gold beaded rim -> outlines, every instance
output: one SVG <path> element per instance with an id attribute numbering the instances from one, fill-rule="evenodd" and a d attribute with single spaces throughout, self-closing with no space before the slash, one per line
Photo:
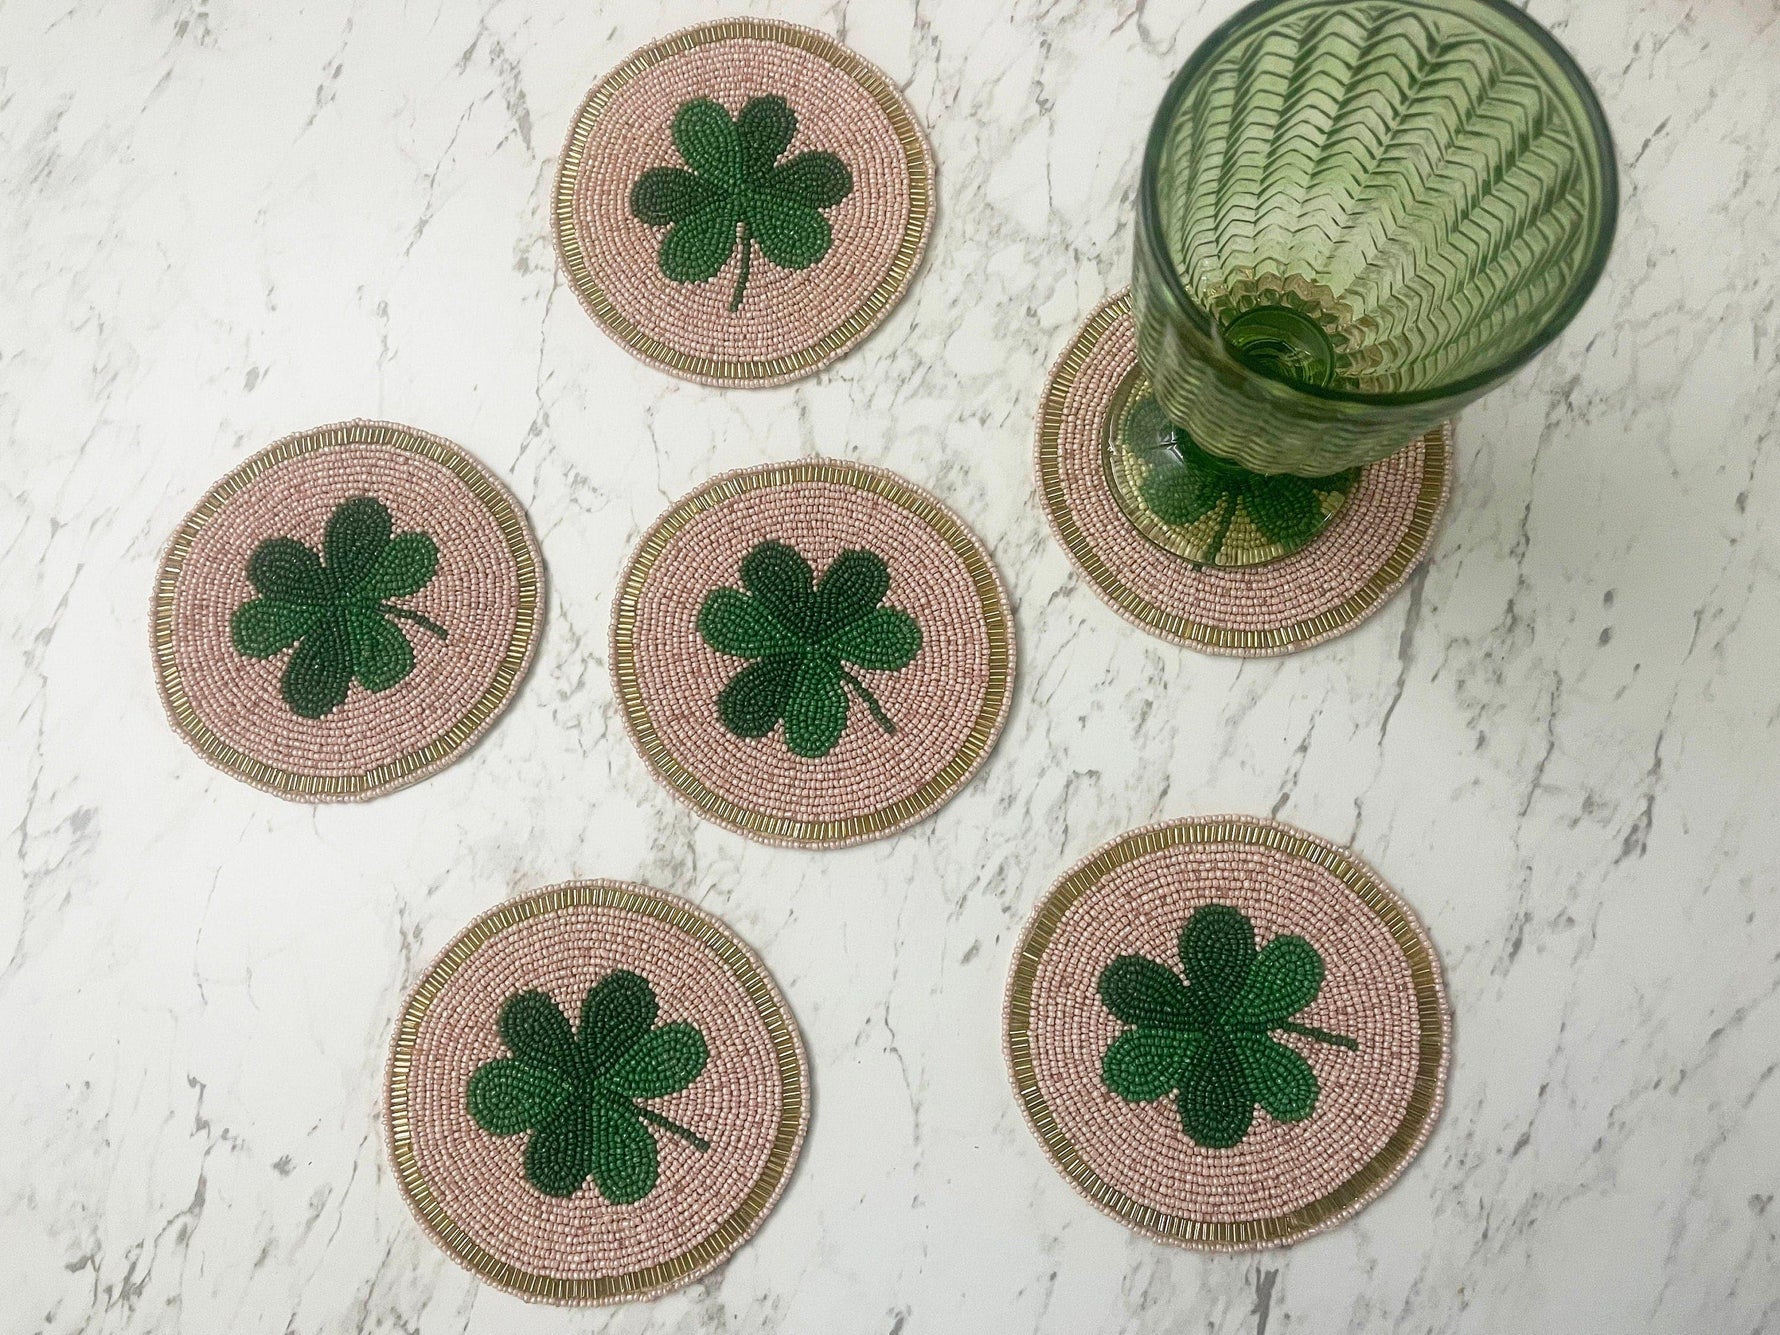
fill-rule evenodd
<path id="1" fill-rule="evenodd" d="M 1097 345 L 1115 325 L 1132 315 L 1129 291 L 1109 299 L 1094 311 L 1054 366 L 1042 402 L 1037 431 L 1036 466 L 1040 496 L 1053 534 L 1099 595 L 1129 621 L 1182 645 L 1213 654 L 1243 657 L 1275 655 L 1310 647 L 1349 631 L 1371 616 L 1403 583 L 1425 555 L 1450 491 L 1454 427 L 1450 420 L 1424 434 L 1425 461 L 1408 529 L 1385 562 L 1337 606 L 1289 624 L 1258 629 L 1236 628 L 1203 622 L 1160 606 L 1124 582 L 1101 555 L 1069 506 L 1063 478 L 1061 437 L 1070 394 Z M 1245 567 L 1219 568 L 1214 573 L 1240 574 Z"/>
<path id="2" fill-rule="evenodd" d="M 442 438 L 396 423 L 354 420 L 292 434 L 261 451 L 217 483 L 187 515 L 167 544 L 152 593 L 151 626 L 158 692 L 170 723 L 201 757 L 220 770 L 259 789 L 290 800 L 316 802 L 362 800 L 415 783 L 444 767 L 491 725 L 523 678 L 535 649 L 543 582 L 542 562 L 534 537 L 513 495 L 488 470 Z M 272 469 L 314 451 L 360 445 L 394 448 L 443 466 L 464 484 L 495 520 L 518 576 L 518 603 L 509 643 L 486 691 L 453 725 L 424 745 L 360 774 L 340 776 L 303 774 L 266 763 L 226 743 L 204 721 L 188 696 L 174 649 L 174 608 L 180 577 L 198 536 L 228 502 Z"/>
<path id="3" fill-rule="evenodd" d="M 405 1003 L 392 1038 L 387 1068 L 384 1115 L 387 1146 L 404 1199 L 423 1230 L 453 1259 L 485 1281 L 528 1300 L 568 1305 L 597 1305 L 651 1298 L 693 1281 L 721 1264 L 757 1230 L 786 1188 L 808 1127 L 810 1099 L 806 1057 L 800 1035 L 780 993 L 756 955 L 718 920 L 683 899 L 637 884 L 602 879 L 558 884 L 508 902 L 474 920 L 433 962 Z M 763 1170 L 733 1212 L 702 1240 L 678 1256 L 620 1275 L 567 1279 L 528 1272 L 486 1251 L 450 1218 L 422 1174 L 415 1151 L 409 1086 L 414 1051 L 427 1011 L 467 961 L 492 938 L 516 924 L 574 907 L 608 907 L 649 917 L 681 931 L 699 945 L 711 950 L 741 985 L 753 1009 L 768 1031 L 780 1080 L 780 1116 Z"/>
<path id="4" fill-rule="evenodd" d="M 1421 923 L 1372 868 L 1350 851 L 1284 823 L 1238 815 L 1221 815 L 1157 823 L 1130 831 L 1100 848 L 1065 873 L 1030 917 L 1014 953 L 1004 1003 L 1004 1054 L 1023 1115 L 1050 1160 L 1081 1195 L 1102 1212 L 1158 1241 L 1204 1251 L 1244 1251 L 1294 1242 L 1345 1220 L 1384 1191 L 1423 1147 L 1442 1106 L 1451 1042 L 1451 1017 L 1439 963 Z M 1336 1188 L 1314 1202 L 1279 1216 L 1241 1221 L 1206 1221 L 1168 1214 L 1133 1199 L 1095 1174 L 1061 1127 L 1039 1087 L 1033 1054 L 1032 993 L 1040 963 L 1066 912 L 1107 875 L 1146 856 L 1174 846 L 1219 844 L 1267 848 L 1311 863 L 1332 875 L 1385 927 L 1409 964 L 1416 1002 L 1419 1043 L 1413 1086 L 1402 1120 L 1373 1157 Z"/>
<path id="5" fill-rule="evenodd" d="M 643 361 L 692 381 L 720 387 L 768 387 L 803 377 L 834 361 L 871 331 L 906 292 L 927 243 L 933 206 L 934 162 L 929 144 L 904 97 L 881 69 L 817 30 L 775 20 L 745 17 L 724 19 L 684 29 L 636 50 L 595 85 L 580 105 L 565 143 L 552 201 L 553 234 L 558 257 L 584 309 L 611 336 Z M 605 109 L 622 88 L 661 62 L 708 44 L 739 39 L 778 42 L 823 61 L 862 86 L 891 127 L 903 151 L 910 212 L 890 265 L 880 281 L 851 314 L 808 347 L 767 359 L 730 360 L 686 352 L 649 335 L 616 307 L 592 274 L 575 224 L 574 200 L 592 136 Z"/>
<path id="6" fill-rule="evenodd" d="M 946 802 L 982 765 L 1002 729 L 1010 705 L 1015 653 L 1011 605 L 991 557 L 963 521 L 937 498 L 887 470 L 868 465 L 824 459 L 809 459 L 738 470 L 715 477 L 679 501 L 645 534 L 621 578 L 611 628 L 611 671 L 631 739 L 653 774 L 687 805 L 718 824 L 766 843 L 802 847 L 838 847 L 879 838 L 917 822 Z M 710 789 L 670 751 L 647 712 L 636 664 L 636 632 L 643 589 L 666 547 L 691 520 L 735 498 L 757 490 L 820 482 L 852 487 L 896 505 L 930 527 L 966 568 L 982 611 L 989 648 L 989 674 L 983 700 L 960 749 L 934 775 L 911 794 L 873 811 L 836 820 L 802 820 L 753 811 Z"/>

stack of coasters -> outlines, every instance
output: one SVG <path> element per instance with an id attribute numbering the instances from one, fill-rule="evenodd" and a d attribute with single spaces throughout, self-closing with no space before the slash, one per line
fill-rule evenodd
<path id="1" fill-rule="evenodd" d="M 421 1226 L 451 1257 L 486 1281 L 525 1298 L 569 1305 L 651 1298 L 707 1274 L 751 1236 L 783 1192 L 801 1148 L 809 1116 L 808 1068 L 801 1040 L 784 1000 L 754 955 L 722 924 L 684 900 L 637 885 L 591 880 L 556 886 L 507 903 L 475 920 L 434 962 L 410 995 L 397 1023 L 387 1072 L 385 1114 L 389 1151 L 401 1189 Z"/>
<path id="2" fill-rule="evenodd" d="M 310 802 L 362 799 L 415 782 L 457 758 L 508 703 L 532 656 L 543 592 L 538 546 L 514 498 L 484 467 L 441 438 L 391 423 L 355 421 L 297 433 L 253 457 L 214 487 L 181 523 L 166 551 L 153 595 L 152 632 L 158 686 L 170 722 L 206 760 L 238 778 L 283 797 Z"/>
<path id="3" fill-rule="evenodd" d="M 827 460 L 808 460 L 745 470 L 713 479 L 680 501 L 645 535 L 622 578 L 614 607 L 610 664 L 631 738 L 657 778 L 702 815 L 767 843 L 833 847 L 877 838 L 916 822 L 947 800 L 981 765 L 1007 716 L 1015 655 L 1011 607 L 986 550 L 936 498 L 881 468 Z"/>
<path id="4" fill-rule="evenodd" d="M 904 98 L 880 70 L 819 32 L 764 19 L 734 18 L 682 31 L 637 50 L 592 89 L 574 120 L 563 154 L 554 197 L 554 233 L 560 261 L 587 312 L 617 341 L 652 366 L 691 380 L 722 386 L 765 386 L 795 379 L 826 365 L 862 339 L 903 295 L 919 261 L 931 224 L 934 168 L 929 148 Z"/>
<path id="5" fill-rule="evenodd" d="M 1345 1219 L 1385 1189 L 1426 1141 L 1442 1101 L 1452 1027 L 1437 957 L 1421 925 L 1377 875 L 1349 851 L 1276 822 L 1231 815 L 1150 825 L 1115 839 L 1066 873 L 1032 915 L 1013 958 L 1004 1017 L 1005 1050 L 1022 1110 L 1048 1157 L 1087 1200 L 1140 1233 L 1178 1245 L 1210 1250 L 1239 1250 L 1291 1242 Z"/>
<path id="6" fill-rule="evenodd" d="M 1131 414 L 1152 405 L 1138 354 L 1128 293 L 1103 304 L 1089 319 L 1051 372 L 1038 423 L 1037 470 L 1042 503 L 1056 538 L 1096 592 L 1123 616 L 1153 633 L 1203 652 L 1235 656 L 1265 656 L 1295 651 L 1343 634 L 1377 611 L 1426 555 L 1451 487 L 1452 426 L 1448 423 L 1319 495 L 1321 504 L 1340 504 L 1319 534 L 1299 551 L 1276 558 L 1263 533 L 1250 532 L 1246 518 L 1219 543 L 1227 563 L 1204 565 L 1190 555 L 1204 546 L 1202 532 L 1168 525 L 1143 509 L 1118 442 Z"/>

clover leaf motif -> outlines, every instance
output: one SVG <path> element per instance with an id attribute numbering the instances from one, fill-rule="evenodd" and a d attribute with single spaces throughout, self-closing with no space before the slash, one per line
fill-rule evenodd
<path id="1" fill-rule="evenodd" d="M 1254 528 L 1270 542 L 1295 551 L 1315 536 L 1324 523 L 1323 494 L 1350 492 L 1358 476 L 1356 468 L 1326 477 L 1260 474 L 1206 451 L 1170 421 L 1152 398 L 1134 408 L 1126 434 L 1134 453 L 1145 463 L 1146 471 L 1138 489 L 1147 508 L 1166 524 L 1186 526 L 1217 512 L 1216 527 L 1202 554 L 1201 564 L 1214 564 L 1239 513 L 1246 513 Z"/>
<path id="2" fill-rule="evenodd" d="M 688 1088 L 704 1070 L 709 1056 L 705 1038 L 693 1024 L 681 1021 L 655 1027 L 659 1002 L 646 978 L 621 969 L 608 974 L 585 994 L 577 1033 L 549 994 L 526 990 L 507 999 L 498 1016 L 498 1030 L 513 1055 L 486 1062 L 471 1075 L 465 1093 L 467 1111 L 479 1127 L 496 1137 L 530 1133 L 523 1159 L 525 1177 L 539 1192 L 562 1199 L 577 1193 L 590 1175 L 602 1197 L 616 1205 L 631 1204 L 648 1196 L 659 1180 L 659 1149 L 650 1126 L 669 1132 L 705 1153 L 711 1142 L 644 1104 Z"/>
<path id="3" fill-rule="evenodd" d="M 802 270 L 822 260 L 832 245 L 832 228 L 821 211 L 842 202 L 854 189 L 851 170 L 831 152 L 807 151 L 779 163 L 797 130 L 797 117 L 783 97 L 767 96 L 750 99 L 734 119 L 720 103 L 704 97 L 681 104 L 672 123 L 672 139 L 689 168 L 657 167 L 644 172 L 633 185 L 629 201 L 633 215 L 648 226 L 669 228 L 659 245 L 658 265 L 665 276 L 678 283 L 702 282 L 718 274 L 740 244 L 741 259 L 728 310 L 739 310 L 749 279 L 752 253 L 756 244 L 766 259 L 783 269 Z"/>
<path id="4" fill-rule="evenodd" d="M 1217 1149 L 1235 1147 L 1249 1133 L 1257 1103 L 1279 1122 L 1298 1122 L 1312 1115 L 1320 1093 L 1316 1075 L 1300 1052 L 1270 1036 L 1276 1030 L 1355 1052 L 1357 1040 L 1290 1019 L 1315 1001 L 1324 977 L 1324 962 L 1308 941 L 1298 935 L 1277 935 L 1257 952 L 1252 922 L 1236 908 L 1215 903 L 1195 910 L 1179 934 L 1178 952 L 1187 983 L 1172 968 L 1140 955 L 1120 955 L 1101 972 L 1098 987 L 1103 1005 L 1130 1028 L 1113 1041 L 1102 1058 L 1102 1077 L 1108 1089 L 1131 1104 L 1150 1102 L 1174 1093 L 1183 1130 L 1197 1145 Z"/>
<path id="5" fill-rule="evenodd" d="M 366 496 L 346 500 L 333 511 L 325 527 L 321 555 L 293 537 L 273 537 L 259 543 L 248 559 L 245 575 L 260 596 L 238 606 L 230 621 L 233 647 L 247 658 L 266 659 L 296 645 L 281 678 L 281 695 L 291 710 L 303 718 L 320 719 L 343 703 L 354 678 L 366 691 L 382 692 L 405 680 L 414 668 L 414 652 L 405 634 L 390 618 L 411 622 L 444 641 L 448 632 L 428 616 L 390 601 L 418 593 L 435 575 L 438 553 L 434 539 L 420 531 L 392 535 L 391 513 L 377 498 Z"/>
<path id="6" fill-rule="evenodd" d="M 782 719 L 786 745 L 797 756 L 817 759 L 830 753 L 848 725 L 851 690 L 887 735 L 897 730 L 875 696 L 853 669 L 888 673 L 906 667 L 922 646 L 922 631 L 908 612 L 880 605 L 890 586 L 887 562 L 868 550 L 841 551 L 817 583 L 805 558 L 790 546 L 769 539 L 756 545 L 740 563 L 741 590 L 723 586 L 711 591 L 702 603 L 697 622 L 701 637 L 716 652 L 756 661 L 733 676 L 716 699 L 719 719 L 732 734 L 745 738 L 766 737 Z"/>

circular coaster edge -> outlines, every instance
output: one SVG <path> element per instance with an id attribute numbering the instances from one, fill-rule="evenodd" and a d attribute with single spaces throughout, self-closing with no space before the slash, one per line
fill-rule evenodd
<path id="1" fill-rule="evenodd" d="M 476 916 L 441 949 L 405 993 L 388 1045 L 381 1108 L 384 1147 L 405 1204 L 422 1230 L 444 1253 L 479 1279 L 527 1301 L 570 1306 L 596 1306 L 653 1299 L 698 1280 L 728 1261 L 759 1229 L 784 1195 L 799 1159 L 812 1113 L 809 1056 L 789 1002 L 756 952 L 721 919 L 683 897 L 635 882 L 595 878 L 558 883 L 524 893 Z M 710 1238 L 729 1233 L 725 1244 L 710 1250 L 708 1240 L 682 1256 L 630 1275 L 571 1280 L 533 1274 L 487 1252 L 448 1217 L 421 1172 L 414 1148 L 407 1084 L 411 1056 L 429 1007 L 481 945 L 512 925 L 568 907 L 608 907 L 646 913 L 682 930 L 713 951 L 736 976 L 771 1037 L 783 1095 L 781 1114 L 765 1169 L 731 1217 Z"/>
<path id="2" fill-rule="evenodd" d="M 555 255 L 583 309 L 611 339 L 647 365 L 689 381 L 719 388 L 769 388 L 812 375 L 846 354 L 873 332 L 910 289 L 930 241 L 935 205 L 936 162 L 929 137 L 896 83 L 875 63 L 818 29 L 777 19 L 741 15 L 688 26 L 636 48 L 598 79 L 577 107 L 564 140 L 551 197 L 551 233 Z M 731 361 L 684 353 L 645 333 L 617 308 L 592 275 L 576 226 L 575 196 L 593 126 L 606 104 L 622 86 L 656 63 L 706 43 L 740 38 L 781 42 L 824 61 L 859 84 L 886 119 L 902 148 L 909 194 L 909 216 L 888 271 L 847 318 L 808 348 L 757 361 Z"/>
<path id="3" fill-rule="evenodd" d="M 1023 923 L 1010 958 L 1002 1008 L 1002 1054 L 1020 1113 L 1047 1160 L 1078 1195 L 1104 1214 L 1151 1240 L 1200 1251 L 1239 1252 L 1292 1244 L 1345 1222 L 1393 1185 L 1424 1147 L 1442 1111 L 1450 1066 L 1453 1022 L 1443 969 L 1423 921 L 1380 874 L 1354 851 L 1284 822 L 1236 813 L 1157 821 L 1123 832 L 1076 861 L 1053 881 Z M 1388 930 L 1410 967 L 1420 1019 L 1415 1084 L 1400 1123 L 1369 1162 L 1326 1196 L 1302 1208 L 1271 1218 L 1220 1223 L 1171 1216 L 1134 1200 L 1100 1178 L 1075 1149 L 1041 1092 L 1033 1050 L 1032 991 L 1043 956 L 1069 908 L 1109 873 L 1141 857 L 1184 842 L 1213 846 L 1231 842 L 1295 854 L 1330 873 L 1358 897 Z"/>
<path id="4" fill-rule="evenodd" d="M 622 568 L 614 597 L 608 644 L 611 675 L 627 734 L 654 779 L 699 816 L 760 842 L 783 847 L 840 848 L 892 835 L 934 814 L 972 779 L 994 749 L 1011 711 L 1017 656 L 1013 605 L 989 548 L 951 507 L 930 492 L 887 469 L 869 464 L 817 457 L 733 469 L 709 479 L 674 501 L 643 533 Z M 966 568 L 983 610 L 990 655 L 988 686 L 962 751 L 914 793 L 867 814 L 836 820 L 807 820 L 754 813 L 708 787 L 668 750 L 645 708 L 635 660 L 635 638 L 642 591 L 659 557 L 683 526 L 699 516 L 749 491 L 816 481 L 855 487 L 898 506 L 929 526 Z"/>
<path id="5" fill-rule="evenodd" d="M 360 417 L 293 432 L 258 451 L 217 480 L 181 518 L 160 551 L 150 595 L 149 633 L 157 696 L 170 728 L 208 764 L 233 778 L 284 800 L 313 803 L 363 801 L 418 783 L 460 759 L 510 705 L 535 656 L 544 606 L 545 571 L 541 550 L 523 507 L 503 481 L 478 459 L 446 438 L 403 424 Z M 394 448 L 446 468 L 481 501 L 500 531 L 517 573 L 518 596 L 513 633 L 494 678 L 480 700 L 444 734 L 421 748 L 355 777 L 298 774 L 246 755 L 212 731 L 189 698 L 175 654 L 173 634 L 174 603 L 183 566 L 201 532 L 223 507 L 263 474 L 313 451 L 355 445 Z"/>
<path id="6" fill-rule="evenodd" d="M 1454 423 L 1449 420 L 1419 439 L 1428 450 L 1408 531 L 1388 559 L 1339 605 L 1297 622 L 1256 631 L 1206 623 L 1157 604 L 1130 586 L 1110 567 L 1069 506 L 1063 475 L 1061 438 L 1072 389 L 1101 340 L 1132 312 L 1127 289 L 1107 298 L 1079 325 L 1047 373 L 1035 434 L 1034 473 L 1039 497 L 1051 534 L 1096 595 L 1121 617 L 1141 629 L 1188 648 L 1217 656 L 1267 657 L 1305 650 L 1350 632 L 1379 611 L 1426 559 L 1452 493 Z M 1235 587 L 1246 577 L 1269 566 L 1210 567 L 1202 572 Z M 1312 541 L 1306 552 L 1313 552 L 1331 529 Z M 1156 547 L 1156 556 L 1181 561 Z"/>

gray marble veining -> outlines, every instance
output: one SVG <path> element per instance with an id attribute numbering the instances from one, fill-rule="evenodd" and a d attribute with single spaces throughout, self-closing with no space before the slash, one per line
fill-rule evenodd
<path id="1" fill-rule="evenodd" d="M 1374 622 L 1310 654 L 1247 664 L 1195 656 L 1130 629 L 1083 587 L 1045 531 L 1030 485 L 1032 419 L 1046 368 L 1088 310 L 1125 281 L 1140 141 L 1165 81 L 1232 1 L 810 0 L 764 10 L 835 32 L 901 81 L 935 141 L 941 207 L 924 272 L 880 332 L 827 372 L 783 390 L 725 393 L 675 382 L 636 363 L 586 319 L 556 270 L 545 221 L 559 140 L 586 86 L 636 44 L 712 13 L 706 4 L 177 0 L 8 0 L 0 9 L 0 425 L 5 443 L 0 764 L 0 1330 L 57 1332 L 1003 1332 L 1756 1331 L 1780 1324 L 1780 915 L 1772 812 L 1780 774 L 1779 419 L 1780 13 L 1769 0 L 1534 0 L 1601 90 L 1620 144 L 1626 193 L 1618 244 L 1600 291 L 1552 350 L 1460 420 L 1457 494 L 1431 563 Z M 1212 1259 L 1143 1242 L 1084 1205 L 1045 1161 L 1015 1110 L 997 1048 L 1001 984 L 1017 926 L 1061 867 L 1136 822 L 1221 809 L 1267 812 L 1357 845 L 1424 915 L 1445 958 L 1457 1020 L 1447 1114 L 1403 1180 L 1354 1222 L 1290 1250 Z M 580 874 L 636 878 L 685 893 L 728 919 L 769 961 L 805 1029 L 816 1073 L 815 1123 L 798 1175 L 762 1233 L 712 1278 L 651 1306 L 588 1312 L 531 1308 L 471 1281 L 413 1228 L 382 1156 L 377 1110 L 384 1045 L 397 1003 L 433 950 L 501 896 Z M 692 818 L 650 780 L 619 726 L 605 665 L 610 589 L 630 544 L 669 501 L 717 470 L 816 452 L 892 466 L 957 506 L 992 547 L 1018 601 L 1022 667 L 1012 722 L 985 770 L 940 816 L 887 843 L 816 855 L 762 848 Z M 163 724 L 149 671 L 145 614 L 160 543 L 214 477 L 289 430 L 359 414 L 405 420 L 460 441 L 510 480 L 539 529 L 552 579 L 542 651 L 514 707 L 468 759 L 418 787 L 359 808 L 306 809 L 267 798 L 204 767 Z"/>

